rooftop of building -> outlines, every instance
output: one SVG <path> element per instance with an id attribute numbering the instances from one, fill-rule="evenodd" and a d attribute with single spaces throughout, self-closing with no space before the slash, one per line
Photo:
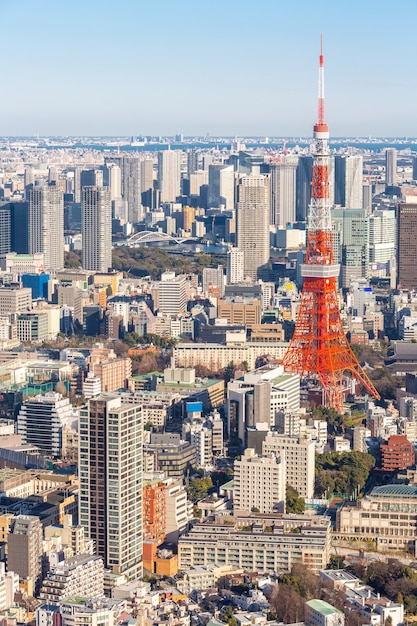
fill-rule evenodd
<path id="1" fill-rule="evenodd" d="M 411 485 L 397 485 L 394 484 L 390 485 L 379 486 L 374 488 L 371 493 L 372 496 L 391 498 L 417 498 L 417 486 Z"/>
<path id="2" fill-rule="evenodd" d="M 337 609 L 328 603 L 322 600 L 314 599 L 313 600 L 307 601 L 306 604 L 308 606 L 319 613 L 324 616 L 328 616 L 336 613 L 341 614 L 341 611 Z"/>
<path id="3" fill-rule="evenodd" d="M 133 375 L 129 378 L 135 380 L 140 380 L 145 381 L 150 380 L 154 377 L 160 378 L 162 380 L 158 384 L 158 391 L 162 392 L 164 390 L 160 389 L 166 386 L 167 387 L 171 387 L 191 389 L 197 389 L 206 387 L 223 382 L 221 379 L 207 378 L 197 378 L 194 383 L 179 382 L 173 381 L 166 381 L 165 383 L 164 377 L 162 372 L 154 371 L 147 374 L 139 375 Z M 178 368 L 181 369 L 193 369 L 191 368 Z"/>
<path id="4" fill-rule="evenodd" d="M 352 582 L 359 581 L 361 580 L 343 568 L 339 570 L 322 570 L 320 573 L 321 576 L 336 582 Z"/>

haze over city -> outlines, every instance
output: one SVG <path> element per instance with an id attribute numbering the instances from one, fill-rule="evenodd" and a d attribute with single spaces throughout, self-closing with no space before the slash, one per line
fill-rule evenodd
<path id="1" fill-rule="evenodd" d="M 267 0 L 258 7 L 246 0 L 232 0 L 195 3 L 189 0 L 150 2 L 126 0 L 116 3 L 94 0 L 66 3 L 20 0 L 9 2 L 2 0 L 0 4 L 4 77 L 0 116 L 0 135 L 174 135 L 227 135 L 310 136 L 316 96 L 316 64 L 320 32 L 325 38 L 327 116 L 332 136 L 415 136 L 414 107 L 417 87 L 412 75 L 414 52 L 414 28 L 417 6 L 413 0 L 402 0 L 394 5 L 387 0 L 362 2 L 354 0 L 348 4 L 325 1 L 318 4 L 305 0 L 288 3 Z"/>

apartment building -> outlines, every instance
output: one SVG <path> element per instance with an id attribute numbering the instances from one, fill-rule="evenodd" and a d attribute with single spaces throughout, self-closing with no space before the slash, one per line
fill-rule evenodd
<path id="1" fill-rule="evenodd" d="M 214 521 L 195 525 L 186 533 L 179 538 L 178 549 L 179 569 L 187 569 L 204 565 L 227 565 L 239 569 L 269 573 L 289 572 L 294 564 L 301 564 L 315 571 L 325 568 L 330 556 L 330 542 L 331 538 L 330 519 L 322 516 L 317 516 L 311 519 L 305 516 L 287 515 L 252 515 L 232 519 L 219 516 Z"/>

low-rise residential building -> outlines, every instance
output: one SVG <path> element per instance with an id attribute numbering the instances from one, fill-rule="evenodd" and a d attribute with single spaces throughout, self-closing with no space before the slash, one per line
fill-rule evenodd
<path id="1" fill-rule="evenodd" d="M 180 343 L 175 346 L 174 351 L 175 360 L 177 364 L 183 367 L 195 367 L 198 365 L 202 365 L 214 371 L 223 369 L 231 363 L 239 364 L 246 363 L 249 369 L 254 369 L 256 365 L 256 361 L 259 357 L 268 356 L 278 359 L 282 359 L 288 347 L 288 343 L 284 342 L 269 343 L 257 342 L 244 343 L 227 345 L 208 343 L 193 344 L 187 343 Z"/>
<path id="2" fill-rule="evenodd" d="M 345 617 L 342 612 L 323 600 L 313 599 L 305 603 L 305 626 L 344 626 Z"/>
<path id="3" fill-rule="evenodd" d="M 331 533 L 329 518 L 320 516 L 309 518 L 305 516 L 287 515 L 253 515 L 234 519 L 218 516 L 213 520 L 194 525 L 190 530 L 179 538 L 178 549 L 179 569 L 215 564 L 219 566 L 228 565 L 248 571 L 256 571 L 268 573 L 289 572 L 294 564 L 301 564 L 315 571 L 324 568 L 329 561 Z"/>

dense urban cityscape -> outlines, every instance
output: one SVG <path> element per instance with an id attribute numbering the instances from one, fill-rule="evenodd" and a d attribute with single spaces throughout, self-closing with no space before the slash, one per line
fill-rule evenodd
<path id="1" fill-rule="evenodd" d="M 318 111 L 312 137 L 220 136 L 54 136 L 0 137 L 0 619 L 2 625 L 70 626 L 282 626 L 399 626 L 417 623 L 417 138 L 331 137 L 324 108 L 324 55 L 320 50 Z"/>

